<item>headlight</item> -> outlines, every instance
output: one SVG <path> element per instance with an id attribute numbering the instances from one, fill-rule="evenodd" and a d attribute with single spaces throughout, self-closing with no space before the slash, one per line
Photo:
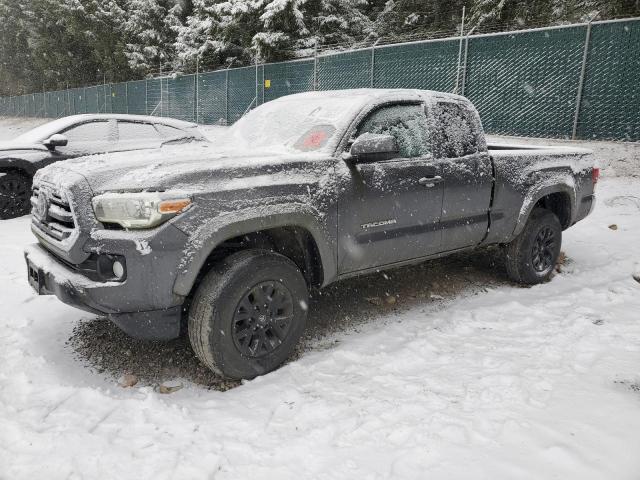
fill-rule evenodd
<path id="1" fill-rule="evenodd" d="M 94 212 L 98 220 L 104 223 L 113 223 L 118 224 L 125 228 L 137 229 L 152 228 L 168 220 L 188 207 L 191 203 L 191 199 L 173 194 L 157 192 L 144 192 L 140 193 L 107 193 L 94 197 L 92 201 Z"/>

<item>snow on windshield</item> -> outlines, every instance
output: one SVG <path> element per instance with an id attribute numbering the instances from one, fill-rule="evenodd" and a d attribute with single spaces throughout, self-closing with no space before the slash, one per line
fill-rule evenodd
<path id="1" fill-rule="evenodd" d="M 44 124 L 26 132 L 16 138 L 14 141 L 24 143 L 40 143 L 69 125 L 69 120 L 66 118 L 62 118 Z"/>
<path id="2" fill-rule="evenodd" d="M 298 98 L 289 98 L 266 103 L 256 108 L 232 126 L 225 140 L 226 146 L 235 148 L 260 149 L 294 152 L 308 152 L 312 151 L 327 152 L 336 146 L 339 134 L 360 108 L 364 100 L 362 96 L 340 96 L 332 97 L 324 96 L 316 98 L 306 96 Z"/>

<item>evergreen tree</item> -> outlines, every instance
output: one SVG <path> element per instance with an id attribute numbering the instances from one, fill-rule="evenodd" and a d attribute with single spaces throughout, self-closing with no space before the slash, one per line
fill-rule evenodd
<path id="1" fill-rule="evenodd" d="M 477 32 L 503 30 L 509 26 L 527 27 L 586 21 L 599 11 L 599 19 L 640 15 L 640 3 L 636 0 L 542 0 L 534 2 L 521 0 L 363 0 L 0 0 L 0 95 L 14 94 L 93 84 L 100 81 L 114 82 L 140 78 L 169 62 L 179 72 L 211 69 L 229 65 L 240 66 L 259 61 L 276 61 L 309 54 L 315 45 L 337 49 L 371 44 L 374 39 L 383 37 L 385 41 L 402 41 L 409 38 L 455 35 L 459 29 L 463 4 L 467 6 L 467 31 L 475 26 Z"/>
<path id="2" fill-rule="evenodd" d="M 128 0 L 126 7 L 129 13 L 123 27 L 127 37 L 127 41 L 124 53 L 128 61 L 129 67 L 134 71 L 144 75 L 159 68 L 174 58 L 174 46 L 177 28 L 180 24 L 179 18 L 181 7 L 170 0 Z"/>
<path id="3" fill-rule="evenodd" d="M 0 95 L 4 96 L 33 91 L 34 83 L 38 81 L 35 70 L 24 67 L 33 63 L 31 57 L 31 50 L 28 43 L 29 35 L 29 14 L 14 0 L 0 0 Z"/>

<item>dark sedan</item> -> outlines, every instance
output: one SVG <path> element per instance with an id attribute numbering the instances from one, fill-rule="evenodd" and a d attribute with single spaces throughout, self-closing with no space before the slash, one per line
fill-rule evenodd
<path id="1" fill-rule="evenodd" d="M 13 218 L 28 213 L 30 209 L 31 184 L 34 173 L 39 169 L 54 162 L 86 155 L 111 152 L 158 148 L 167 141 L 186 139 L 206 141 L 197 128 L 196 124 L 173 119 L 147 116 L 106 114 L 88 114 L 70 116 L 55 120 L 35 128 L 10 141 L 0 143 L 0 219 Z"/>

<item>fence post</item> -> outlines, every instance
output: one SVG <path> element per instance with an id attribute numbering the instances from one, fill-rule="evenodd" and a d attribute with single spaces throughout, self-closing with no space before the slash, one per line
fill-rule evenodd
<path id="1" fill-rule="evenodd" d="M 129 114 L 129 110 L 128 95 L 128 83 L 130 82 L 125 82 L 125 95 L 126 109 L 126 113 Z"/>
<path id="2" fill-rule="evenodd" d="M 196 75 L 194 77 L 193 102 L 194 100 L 193 113 L 194 120 L 197 124 L 198 123 L 198 119 L 197 121 L 198 115 L 198 81 L 197 83 L 198 78 L 198 74 L 196 71 Z"/>
<path id="3" fill-rule="evenodd" d="M 458 57 L 455 86 L 453 93 L 458 93 L 458 89 L 460 77 L 460 71 L 462 56 L 463 37 L 464 33 L 465 15 L 466 8 L 463 5 L 462 12 L 462 17 L 460 31 L 460 36 Z"/>
<path id="4" fill-rule="evenodd" d="M 467 35 L 465 39 L 464 55 L 463 59 L 462 70 L 461 91 L 460 93 L 463 97 L 465 93 L 466 80 L 467 66 L 468 51 L 469 41 L 469 35 Z"/>
<path id="5" fill-rule="evenodd" d="M 199 56 L 196 59 L 196 64 L 195 87 L 194 96 L 195 122 L 199 124 Z"/>
<path id="6" fill-rule="evenodd" d="M 149 115 L 148 106 L 148 79 L 145 79 L 145 114 L 148 115 Z"/>
<path id="7" fill-rule="evenodd" d="M 229 111 L 228 107 L 229 95 L 229 66 L 226 70 L 225 75 L 225 125 L 229 125 Z"/>
<path id="8" fill-rule="evenodd" d="M 379 40 L 378 38 L 374 43 L 371 48 L 371 55 L 370 82 L 370 88 L 373 88 L 375 83 L 375 79 L 374 75 L 375 69 L 375 55 L 376 45 L 378 44 Z"/>
<path id="9" fill-rule="evenodd" d="M 255 105 L 257 108 L 258 104 L 258 59 L 256 55 L 255 62 Z"/>
<path id="10" fill-rule="evenodd" d="M 590 20 L 587 25 L 586 30 L 585 41 L 580 75 L 579 80 L 577 93 L 572 132 L 572 140 L 576 139 L 580 109 L 582 98 L 583 89 L 586 70 L 586 65 L 588 57 L 588 52 L 590 41 L 592 20 Z"/>
<path id="11" fill-rule="evenodd" d="M 314 48 L 314 61 L 313 82 L 313 90 L 316 91 L 318 86 L 318 41 L 316 37 Z"/>

